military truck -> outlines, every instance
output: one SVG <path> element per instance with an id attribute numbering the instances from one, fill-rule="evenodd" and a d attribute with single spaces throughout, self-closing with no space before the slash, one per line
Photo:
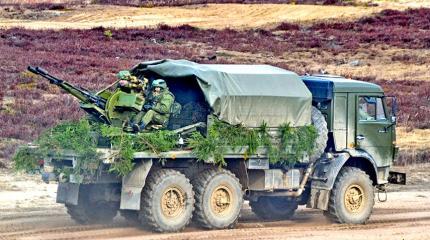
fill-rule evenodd
<path id="1" fill-rule="evenodd" d="M 389 179 L 398 179 L 403 177 L 389 171 L 397 151 L 395 143 L 396 109 L 395 98 L 386 96 L 381 87 L 375 84 L 328 75 L 314 75 L 300 76 L 290 71 L 267 65 L 233 65 L 199 64 L 183 60 L 161 60 L 141 63 L 129 70 L 133 75 L 141 79 L 146 78 L 150 81 L 161 78 L 166 81 L 177 102 L 184 107 L 179 116 L 171 117 L 168 128 L 179 133 L 203 128 L 203 132 L 217 119 L 234 125 L 240 124 L 248 128 L 256 128 L 263 122 L 273 129 L 286 122 L 295 127 L 312 124 L 317 131 L 313 154 L 303 157 L 293 165 L 270 164 L 266 150 L 260 149 L 254 154 L 245 156 L 243 149 L 232 150 L 225 154 L 226 166 L 213 165 L 213 159 L 198 160 L 191 150 L 183 146 L 183 139 L 179 139 L 178 148 L 173 151 L 157 153 L 149 152 L 138 152 L 134 154 L 135 167 L 128 175 L 121 177 L 108 171 L 108 166 L 115 161 L 109 146 L 100 147 L 99 151 L 104 153 L 103 162 L 91 180 L 83 183 L 73 174 L 66 178 L 57 175 L 55 169 L 75 166 L 78 156 L 72 152 L 65 151 L 63 155 L 45 158 L 43 179 L 47 181 L 58 180 L 57 202 L 65 205 L 70 216 L 79 223 L 91 223 L 112 219 L 119 213 L 130 221 L 150 226 L 156 232 L 173 232 L 182 230 L 192 220 L 203 228 L 212 229 L 233 228 L 237 222 L 245 199 L 257 216 L 264 219 L 290 219 L 299 205 L 322 210 L 327 217 L 335 222 L 361 224 L 369 219 L 374 205 L 375 191 L 384 192 Z M 114 94 L 101 91 L 91 100 L 80 98 L 86 111 L 101 102 L 113 109 L 110 99 Z M 96 112 L 105 123 L 110 122 L 104 109 L 98 108 Z"/>

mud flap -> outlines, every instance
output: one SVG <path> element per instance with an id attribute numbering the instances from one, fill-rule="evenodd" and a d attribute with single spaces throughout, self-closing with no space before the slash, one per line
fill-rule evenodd
<path id="1" fill-rule="evenodd" d="M 143 188 L 145 184 L 146 179 L 150 170 L 152 166 L 152 160 L 145 160 L 137 163 L 135 169 L 127 175 L 123 177 L 122 182 L 120 209 L 129 210 L 140 210 L 141 193 Z"/>
<path id="2" fill-rule="evenodd" d="M 57 189 L 57 193 L 56 202 L 58 203 L 62 203 L 70 205 L 78 205 L 79 194 L 79 190 L 80 184 L 72 183 L 59 183 Z"/>
<path id="3" fill-rule="evenodd" d="M 327 210 L 330 193 L 339 172 L 342 167 L 349 158 L 351 156 L 347 153 L 339 153 L 333 158 L 324 158 L 318 161 L 316 164 L 314 172 L 312 176 L 311 191 L 310 197 L 307 204 L 307 208 L 315 208 L 323 210 Z"/>
<path id="4" fill-rule="evenodd" d="M 321 189 L 311 189 L 310 199 L 307 204 L 307 208 L 311 208 L 323 210 L 327 210 L 328 206 L 328 203 L 330 195 L 331 190 Z"/>

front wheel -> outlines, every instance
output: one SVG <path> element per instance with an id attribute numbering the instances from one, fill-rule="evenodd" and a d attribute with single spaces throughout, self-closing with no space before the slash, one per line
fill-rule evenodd
<path id="1" fill-rule="evenodd" d="M 373 209 L 374 203 L 374 190 L 372 182 L 367 174 L 359 168 L 351 167 L 344 167 L 339 174 L 330 195 L 328 209 L 323 213 L 331 220 L 339 223 L 360 224 L 365 223 L 369 218 Z"/>

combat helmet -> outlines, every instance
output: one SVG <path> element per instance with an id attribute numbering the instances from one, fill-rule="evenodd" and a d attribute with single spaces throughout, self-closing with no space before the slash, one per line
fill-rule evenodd
<path id="1" fill-rule="evenodd" d="M 123 80 L 128 80 L 131 76 L 131 75 L 130 71 L 126 70 L 121 70 L 123 71 L 118 72 L 117 77 L 118 79 Z"/>
<path id="2" fill-rule="evenodd" d="M 161 79 L 157 79 L 153 81 L 151 86 L 153 87 L 151 88 L 161 87 L 159 88 L 165 89 L 167 88 L 167 84 L 166 84 L 165 80 Z"/>

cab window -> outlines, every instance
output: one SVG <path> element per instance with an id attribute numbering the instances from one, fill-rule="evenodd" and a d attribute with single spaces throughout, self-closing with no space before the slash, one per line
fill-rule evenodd
<path id="1" fill-rule="evenodd" d="M 359 99 L 359 121 L 363 121 L 387 120 L 386 119 L 382 98 L 380 97 L 374 97 L 360 96 Z"/>

